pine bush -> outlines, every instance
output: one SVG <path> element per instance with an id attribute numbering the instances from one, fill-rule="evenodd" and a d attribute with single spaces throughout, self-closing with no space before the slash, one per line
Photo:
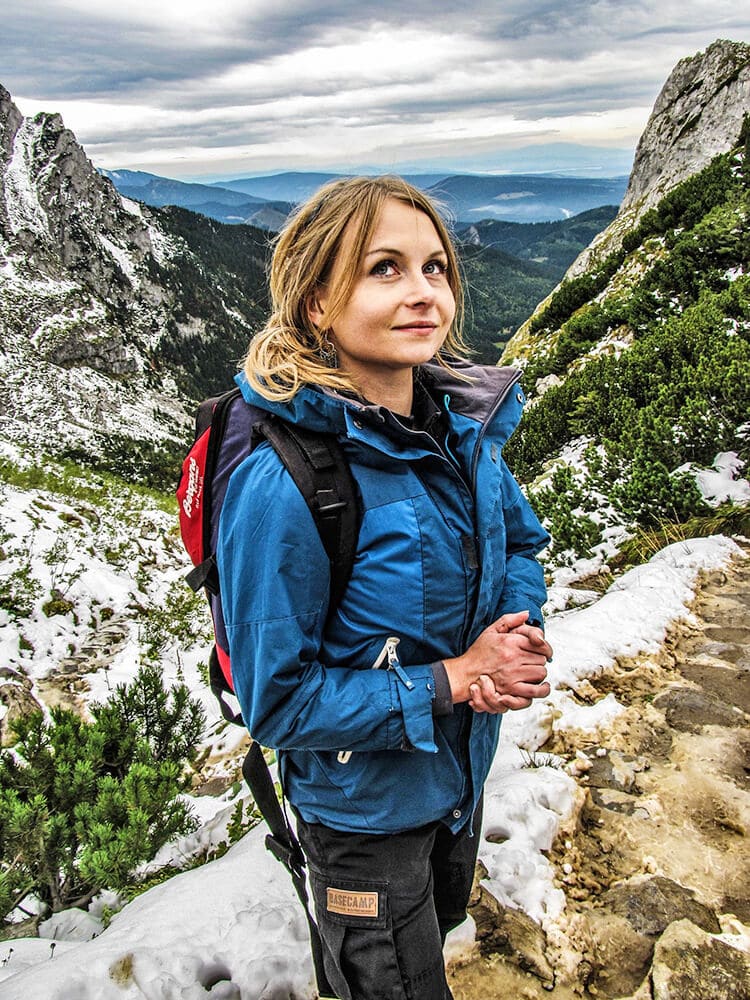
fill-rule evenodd
<path id="1" fill-rule="evenodd" d="M 169 840 L 194 828 L 195 822 L 186 803 L 179 797 L 191 784 L 187 766 L 194 758 L 205 723 L 203 709 L 181 683 L 165 690 L 159 671 L 152 665 L 141 669 L 131 685 L 120 685 L 108 703 L 92 707 L 93 721 L 86 721 L 68 709 L 53 707 L 47 720 L 40 711 L 15 722 L 16 746 L 0 752 L 0 917 L 4 918 L 31 893 L 54 912 L 70 906 L 83 906 L 102 888 L 118 889 L 130 882 L 139 863 L 150 859 Z"/>

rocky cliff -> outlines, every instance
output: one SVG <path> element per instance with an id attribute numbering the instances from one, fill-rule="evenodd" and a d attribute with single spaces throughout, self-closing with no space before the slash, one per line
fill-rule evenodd
<path id="1" fill-rule="evenodd" d="M 116 466 L 110 453 L 129 448 L 131 438 L 140 454 L 181 450 L 189 430 L 193 396 L 221 388 L 250 336 L 252 320 L 246 296 L 231 286 L 236 275 L 213 269 L 191 250 L 190 241 L 210 239 L 211 233 L 174 212 L 148 209 L 121 196 L 110 181 L 97 172 L 58 115 L 40 114 L 25 120 L 5 89 L 0 88 L 0 413 L 3 437 L 47 452 L 66 453 Z M 262 249 L 237 244 L 235 270 L 251 271 L 252 258 L 262 257 Z M 213 353 L 224 363 L 215 383 L 202 384 L 194 372 L 213 370 L 202 358 Z M 254 287 L 262 284 L 262 262 L 256 261 Z M 253 241 L 245 228 L 238 241 Z"/>
<path id="2" fill-rule="evenodd" d="M 643 214 L 680 182 L 700 171 L 716 155 L 732 147 L 737 141 L 744 115 L 750 112 L 750 44 L 718 39 L 704 51 L 680 61 L 669 76 L 657 99 L 645 130 L 638 143 L 628 187 L 617 217 L 571 267 L 567 276 L 578 275 L 619 245 L 622 234 L 634 225 Z"/>

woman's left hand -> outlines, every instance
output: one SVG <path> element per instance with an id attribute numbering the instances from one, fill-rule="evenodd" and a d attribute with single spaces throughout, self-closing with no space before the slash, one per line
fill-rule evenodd
<path id="1" fill-rule="evenodd" d="M 468 704 L 476 713 L 503 714 L 508 711 L 508 706 L 504 704 L 503 697 L 496 691 L 493 680 L 486 675 L 481 675 L 470 687 L 470 698 Z"/>

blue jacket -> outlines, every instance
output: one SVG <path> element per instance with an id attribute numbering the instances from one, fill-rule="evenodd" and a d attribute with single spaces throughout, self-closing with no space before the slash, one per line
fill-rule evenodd
<path id="1" fill-rule="evenodd" d="M 285 792 L 304 819 L 344 830 L 390 834 L 440 819 L 456 831 L 469 819 L 478 800 L 496 748 L 501 717 L 475 713 L 466 705 L 456 705 L 451 715 L 433 717 L 433 662 L 463 653 L 482 630 L 503 613 L 524 610 L 540 621 L 545 592 L 542 570 L 535 556 L 549 540 L 502 458 L 500 450 L 519 421 L 524 400 L 514 369 L 462 365 L 476 379 L 469 384 L 435 364 L 423 369 L 430 395 L 448 415 L 450 451 L 447 457 L 428 433 L 406 429 L 389 410 L 314 388 L 302 388 L 289 403 L 270 403 L 252 390 L 242 375 L 237 380 L 247 401 L 307 427 L 339 435 L 361 495 L 362 519 L 355 565 L 342 603 L 328 619 L 329 565 L 308 507 L 272 448 L 264 442 L 233 472 L 222 510 L 217 557 L 236 693 L 249 730 L 261 744 L 278 749 Z"/>

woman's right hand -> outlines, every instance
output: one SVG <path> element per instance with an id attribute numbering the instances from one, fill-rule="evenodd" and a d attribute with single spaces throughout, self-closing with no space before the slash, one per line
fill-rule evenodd
<path id="1" fill-rule="evenodd" d="M 552 655 L 552 650 L 540 628 L 526 624 L 529 612 L 523 611 L 504 615 L 485 629 L 462 656 L 444 660 L 454 703 L 468 701 L 475 711 L 496 713 L 528 707 L 534 698 L 546 697 L 550 692 L 550 685 L 546 681 L 547 672 L 546 664 Z"/>

